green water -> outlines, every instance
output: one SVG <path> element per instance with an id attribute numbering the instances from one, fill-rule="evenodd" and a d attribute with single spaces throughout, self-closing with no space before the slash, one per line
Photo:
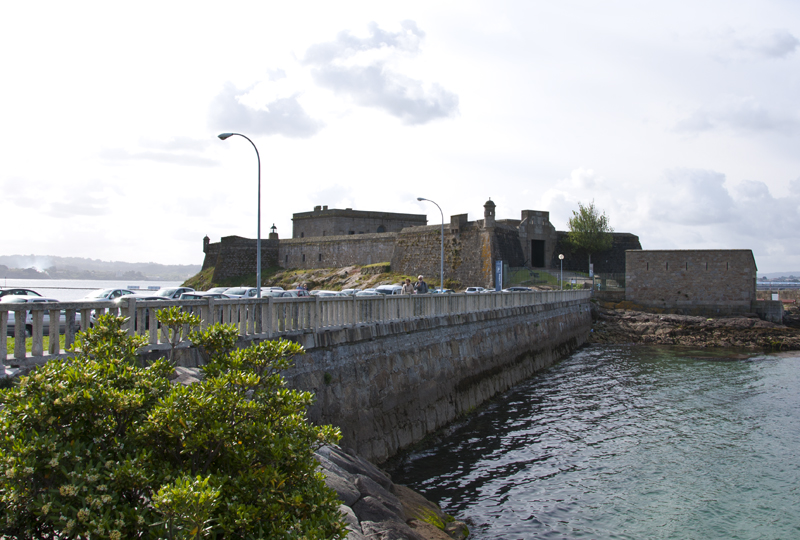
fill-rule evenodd
<path id="1" fill-rule="evenodd" d="M 392 473 L 394 481 L 412 486 L 469 524 L 474 539 L 582 538 L 659 539 L 800 539 L 800 355 L 747 355 L 668 348 L 604 346 L 585 348 L 494 401 L 451 429 L 441 440 L 407 455 Z"/>

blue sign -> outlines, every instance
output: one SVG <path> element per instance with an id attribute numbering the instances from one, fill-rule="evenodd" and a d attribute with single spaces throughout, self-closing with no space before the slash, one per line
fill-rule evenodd
<path id="1" fill-rule="evenodd" d="M 498 292 L 502 290 L 503 280 L 503 260 L 497 260 L 495 264 L 495 291 Z"/>

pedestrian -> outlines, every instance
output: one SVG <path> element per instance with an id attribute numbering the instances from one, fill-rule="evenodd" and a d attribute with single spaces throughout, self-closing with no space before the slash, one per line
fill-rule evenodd
<path id="1" fill-rule="evenodd" d="M 417 294 L 428 294 L 428 287 L 427 283 L 423 280 L 423 276 L 419 275 L 418 280 L 414 285 L 414 292 Z"/>
<path id="2" fill-rule="evenodd" d="M 401 294 L 413 294 L 414 292 L 414 288 L 410 280 L 410 278 L 406 278 L 402 287 Z"/>

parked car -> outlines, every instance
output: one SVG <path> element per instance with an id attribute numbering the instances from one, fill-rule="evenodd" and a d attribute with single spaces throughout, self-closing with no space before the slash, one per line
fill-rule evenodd
<path id="1" fill-rule="evenodd" d="M 375 288 L 378 293 L 386 295 L 402 294 L 402 285 L 381 285 Z"/>
<path id="2" fill-rule="evenodd" d="M 0 298 L 11 295 L 16 296 L 22 296 L 41 297 L 42 295 L 37 292 L 30 289 L 22 288 L 10 288 L 8 289 L 0 289 Z"/>
<path id="3" fill-rule="evenodd" d="M 364 296 L 379 296 L 382 294 L 376 291 L 378 290 L 371 288 L 369 288 L 355 293 L 355 296 L 361 297 Z"/>
<path id="4" fill-rule="evenodd" d="M 232 287 L 225 292 L 226 295 L 231 298 L 243 298 L 247 299 L 252 298 L 256 298 L 258 295 L 258 289 L 254 287 Z"/>
<path id="5" fill-rule="evenodd" d="M 135 291 L 127 289 L 116 288 L 111 288 L 107 289 L 99 289 L 91 292 L 78 301 L 99 301 L 112 300 L 127 295 L 135 294 Z"/>
<path id="6" fill-rule="evenodd" d="M 211 293 L 226 293 L 224 292 L 231 288 L 229 287 L 214 287 L 204 292 Z"/>
<path id="7" fill-rule="evenodd" d="M 513 286 L 502 290 L 502 292 L 529 292 L 533 290 L 533 289 L 527 287 L 519 286 Z"/>
<path id="8" fill-rule="evenodd" d="M 311 296 L 307 290 L 301 289 L 296 289 L 292 290 L 284 291 L 280 293 L 280 297 L 293 297 L 306 298 L 310 298 Z"/>
<path id="9" fill-rule="evenodd" d="M 455 292 L 451 289 L 431 289 L 429 292 L 433 294 L 448 294 L 453 293 Z"/>
<path id="10" fill-rule="evenodd" d="M 180 299 L 181 294 L 189 292 L 194 292 L 194 289 L 187 287 L 165 287 L 167 288 L 162 288 L 155 292 L 153 296 L 158 296 L 169 299 Z"/>
<path id="11" fill-rule="evenodd" d="M 349 288 L 347 289 L 343 289 L 341 292 L 348 296 L 352 296 L 356 294 L 362 290 L 358 288 Z"/>
<path id="12" fill-rule="evenodd" d="M 217 292 L 203 291 L 197 291 L 193 292 L 183 293 L 180 297 L 181 300 L 202 299 L 212 298 L 217 299 L 228 299 L 233 298 L 226 294 Z"/>
<path id="13" fill-rule="evenodd" d="M 316 291 L 312 291 L 309 293 L 316 292 L 315 296 L 324 297 L 342 297 L 349 296 L 339 291 L 320 290 Z"/>
<path id="14" fill-rule="evenodd" d="M 465 291 L 465 293 L 469 294 L 473 294 L 482 293 L 486 291 L 487 290 L 482 287 L 467 287 Z"/>
<path id="15" fill-rule="evenodd" d="M 0 298 L 3 305 L 16 304 L 47 303 L 54 303 L 59 301 L 55 299 L 37 296 L 10 295 Z M 8 311 L 7 336 L 11 337 L 15 337 L 16 316 L 14 311 Z M 29 338 L 32 334 L 33 324 L 33 316 L 30 311 L 26 311 L 25 318 L 25 336 Z M 48 336 L 50 325 L 50 315 L 49 311 L 44 311 L 43 318 L 43 334 Z M 66 329 L 66 315 L 64 310 L 61 310 L 59 321 L 59 332 L 64 333 Z"/>

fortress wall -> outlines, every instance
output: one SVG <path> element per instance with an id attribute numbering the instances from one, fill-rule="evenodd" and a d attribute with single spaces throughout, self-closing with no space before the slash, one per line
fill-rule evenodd
<path id="1" fill-rule="evenodd" d="M 366 265 L 391 261 L 395 247 L 396 233 L 376 233 L 353 235 L 317 237 L 313 238 L 300 238 L 280 240 L 280 246 L 277 258 L 279 266 L 286 268 L 338 268 L 354 265 Z"/>
<path id="2" fill-rule="evenodd" d="M 492 281 L 492 273 L 491 262 L 485 261 L 491 259 L 491 246 L 488 233 L 477 227 L 466 227 L 453 235 L 446 225 L 444 239 L 445 260 L 444 265 L 445 280 L 456 280 L 464 286 L 485 286 Z M 422 274 L 428 283 L 438 282 L 440 273 L 441 247 L 440 226 L 429 226 L 407 229 L 397 235 L 395 251 L 391 261 L 392 271 L 414 276 Z"/>
<path id="3" fill-rule="evenodd" d="M 215 266 L 213 279 L 216 283 L 222 280 L 241 277 L 247 275 L 255 275 L 257 271 L 257 240 L 249 239 L 234 236 L 222 238 L 218 244 L 209 244 L 203 267 Z M 262 269 L 277 265 L 278 257 L 278 240 L 261 240 L 262 261 Z M 209 264 L 214 252 L 218 254 L 213 264 Z"/>
<path id="4" fill-rule="evenodd" d="M 343 432 L 342 446 L 354 448 L 358 454 L 376 463 L 382 462 L 490 399 L 552 364 L 584 343 L 591 325 L 590 309 L 586 301 L 568 301 L 429 319 L 419 319 L 324 332 L 305 336 L 307 353 L 296 358 L 295 366 L 286 374 L 290 386 L 315 393 L 317 402 L 309 408 L 309 417 L 313 422 L 337 425 Z"/>

